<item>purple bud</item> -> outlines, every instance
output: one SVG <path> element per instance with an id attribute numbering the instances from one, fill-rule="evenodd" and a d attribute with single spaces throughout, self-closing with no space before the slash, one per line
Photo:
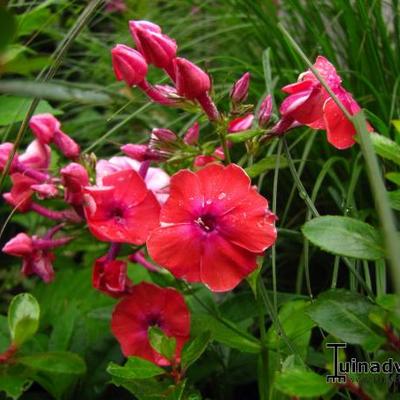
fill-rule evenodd
<path id="1" fill-rule="evenodd" d="M 266 128 L 268 125 L 270 118 L 272 114 L 272 109 L 273 105 L 272 100 L 272 96 L 268 95 L 263 101 L 261 105 L 257 115 L 258 121 L 259 126 L 262 128 Z"/>
<path id="2" fill-rule="evenodd" d="M 152 130 L 152 134 L 158 139 L 163 142 L 172 142 L 176 141 L 177 137 L 175 133 L 168 129 L 162 128 L 155 128 Z"/>
<path id="3" fill-rule="evenodd" d="M 235 82 L 230 92 L 230 96 L 233 103 L 237 104 L 241 103 L 246 100 L 248 94 L 250 79 L 250 73 L 246 72 L 240 79 Z"/>
<path id="4" fill-rule="evenodd" d="M 199 123 L 197 122 L 195 122 L 187 131 L 184 136 L 183 140 L 185 144 L 190 145 L 196 144 L 198 143 L 199 135 Z"/>

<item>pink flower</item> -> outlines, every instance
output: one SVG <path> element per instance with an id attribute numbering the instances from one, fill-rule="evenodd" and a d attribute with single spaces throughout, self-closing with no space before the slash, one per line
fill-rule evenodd
<path id="1" fill-rule="evenodd" d="M 187 59 L 181 58 L 174 58 L 174 63 L 176 82 L 176 87 L 179 95 L 188 99 L 195 99 L 203 95 L 209 91 L 211 86 L 211 82 L 208 74 Z"/>
<path id="2" fill-rule="evenodd" d="M 87 172 L 85 168 L 81 165 L 77 163 L 70 163 L 65 167 L 60 170 L 61 178 L 65 189 L 64 196 L 66 202 L 73 205 L 78 206 L 82 205 L 83 201 L 83 188 L 89 184 L 89 177 Z"/>
<path id="3" fill-rule="evenodd" d="M 235 82 L 230 92 L 230 95 L 232 102 L 237 104 L 241 103 L 247 99 L 249 89 L 250 79 L 250 73 L 246 72 L 240 79 Z"/>
<path id="4" fill-rule="evenodd" d="M 1 170 L 2 172 L 5 167 L 10 156 L 11 152 L 13 148 L 13 143 L 6 142 L 1 144 L 0 145 L 0 172 Z M 18 160 L 18 155 L 16 154 L 13 159 L 12 163 L 11 164 L 10 173 L 16 172 L 17 168 Z"/>
<path id="5" fill-rule="evenodd" d="M 55 118 L 52 114 L 47 113 L 39 114 L 33 116 L 29 121 L 29 125 L 34 134 L 41 144 L 48 144 L 52 142 L 54 137 L 55 133 L 60 130 L 61 125 L 57 118 Z"/>
<path id="6" fill-rule="evenodd" d="M 293 120 L 315 129 L 324 129 L 328 131 L 328 141 L 335 147 L 339 149 L 345 149 L 351 147 L 355 142 L 354 138 L 355 132 L 354 127 L 332 100 L 328 93 L 318 80 L 311 70 L 300 75 L 298 82 L 285 86 L 282 90 L 290 95 L 281 104 L 280 111 L 283 120 Z M 334 67 L 325 57 L 318 56 L 314 66 L 327 83 L 336 96 L 343 100 L 343 104 L 349 113 L 353 115 L 361 109 L 350 94 L 341 87 L 341 79 Z"/>
<path id="7" fill-rule="evenodd" d="M 128 156 L 140 162 L 148 160 L 161 161 L 162 157 L 160 153 L 154 149 L 150 149 L 148 145 L 138 144 L 127 144 L 122 146 L 121 147 L 121 151 Z"/>
<path id="8" fill-rule="evenodd" d="M 233 163 L 226 167 L 216 164 L 211 164 L 194 173 L 188 170 L 181 170 L 171 178 L 170 196 L 162 208 L 160 216 L 160 227 L 153 230 L 148 239 L 147 246 L 150 256 L 160 265 L 166 268 L 176 277 L 185 279 L 190 282 L 202 282 L 213 291 L 221 292 L 233 289 L 237 284 L 257 267 L 256 257 L 276 241 L 275 217 L 268 209 L 268 202 L 251 185 L 251 181 L 243 169 Z"/>
<path id="9" fill-rule="evenodd" d="M 18 157 L 18 161 L 24 166 L 35 170 L 46 171 L 50 165 L 51 157 L 51 151 L 50 147 L 46 144 L 41 143 L 37 138 L 29 144 L 24 153 L 23 153 Z"/>
<path id="10" fill-rule="evenodd" d="M 103 186 L 103 179 L 107 176 L 119 171 L 127 171 L 132 170 L 139 172 L 141 164 L 142 163 L 127 157 L 113 157 L 108 160 L 99 160 L 96 165 L 96 182 L 98 186 Z M 162 204 L 166 201 L 169 191 L 170 176 L 165 171 L 160 168 L 156 168 L 150 167 L 147 171 L 145 181 L 147 188 L 153 192 L 159 202 Z"/>
<path id="11" fill-rule="evenodd" d="M 144 81 L 147 74 L 148 67 L 144 57 L 137 51 L 125 45 L 118 44 L 111 50 L 113 68 L 117 80 L 126 82 L 128 86 L 134 86 L 139 84 Z"/>
<path id="12" fill-rule="evenodd" d="M 54 143 L 64 155 L 66 157 L 70 159 L 77 159 L 80 153 L 80 148 L 78 144 L 70 137 L 62 131 L 59 131 L 55 134 L 54 139 Z"/>
<path id="13" fill-rule="evenodd" d="M 228 132 L 231 133 L 235 133 L 244 131 L 250 129 L 252 125 L 254 119 L 254 115 L 252 114 L 247 114 L 247 115 L 240 117 L 230 121 L 228 124 Z"/>
<path id="14" fill-rule="evenodd" d="M 36 180 L 20 173 L 15 173 L 11 175 L 12 187 L 10 192 L 3 194 L 4 199 L 11 205 L 21 212 L 25 212 L 29 210 L 31 206 L 32 202 L 31 198 L 33 193 L 31 186 L 37 184 Z"/>
<path id="15" fill-rule="evenodd" d="M 189 145 L 193 145 L 198 143 L 199 137 L 199 123 L 197 122 L 195 122 L 187 131 L 184 136 L 183 140 L 185 144 Z"/>
<path id="16" fill-rule="evenodd" d="M 265 128 L 268 126 L 272 113 L 273 104 L 272 101 L 272 96 L 268 94 L 261 104 L 260 108 L 257 114 L 258 124 L 261 128 Z"/>
<path id="17" fill-rule="evenodd" d="M 49 251 L 52 249 L 61 246 L 69 242 L 72 238 L 66 237 L 58 239 L 30 237 L 24 233 L 20 233 L 6 243 L 2 250 L 5 253 L 14 256 L 23 258 L 23 263 L 21 272 L 26 276 L 33 275 L 38 275 L 43 281 L 47 283 L 52 281 L 54 277 L 53 262 L 55 258 L 54 254 Z"/>
<path id="18" fill-rule="evenodd" d="M 144 282 L 133 287 L 132 294 L 125 297 L 117 304 L 112 315 L 111 329 L 121 346 L 123 354 L 127 357 L 132 356 L 136 356 L 150 361 L 161 366 L 168 366 L 172 362 L 179 363 L 182 349 L 185 343 L 188 341 L 190 333 L 190 314 L 183 297 L 177 290 L 170 288 L 162 288 L 149 283 Z M 168 360 L 160 354 L 151 346 L 148 335 L 148 329 L 154 326 L 158 327 L 165 335 L 176 339 L 176 349 L 172 360 Z"/>
<path id="19" fill-rule="evenodd" d="M 58 195 L 58 191 L 57 187 L 53 184 L 41 183 L 43 184 L 36 184 L 31 186 L 31 189 L 36 193 L 37 193 L 39 198 L 43 199 L 56 197 Z"/>
<path id="20" fill-rule="evenodd" d="M 158 202 L 153 193 L 148 190 L 142 178 L 135 171 L 134 170 L 117 172 L 102 179 L 103 186 L 89 186 L 85 187 L 84 192 L 85 203 L 84 208 L 87 221 L 89 228 L 93 235 L 100 240 L 121 243 L 128 243 L 140 245 L 145 242 L 150 231 L 158 225 L 160 207 Z"/>
<path id="21" fill-rule="evenodd" d="M 154 24 L 144 24 L 140 20 L 138 24 L 136 21 L 129 21 L 129 27 L 138 50 L 144 57 L 148 64 L 152 64 L 159 68 L 167 68 L 176 56 L 177 48 L 176 42 L 168 36 L 161 33 L 161 28 L 158 32 L 158 26 Z"/>
<path id="22" fill-rule="evenodd" d="M 105 293 L 106 294 L 116 298 L 126 295 L 131 292 L 132 283 L 127 276 L 127 264 L 125 261 L 117 260 L 108 260 L 106 255 L 97 259 L 94 264 L 92 280 L 93 287 Z"/>

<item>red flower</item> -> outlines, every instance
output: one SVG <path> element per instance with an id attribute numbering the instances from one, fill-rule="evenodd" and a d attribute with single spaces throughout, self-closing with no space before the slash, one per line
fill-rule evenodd
<path id="1" fill-rule="evenodd" d="M 38 183 L 34 179 L 20 173 L 15 173 L 11 175 L 11 178 L 13 185 L 10 192 L 3 194 L 4 199 L 11 205 L 21 212 L 25 212 L 29 210 L 32 203 L 31 197 L 32 197 L 34 190 L 30 187 Z"/>
<path id="2" fill-rule="evenodd" d="M 152 284 L 143 282 L 133 287 L 132 294 L 124 297 L 116 307 L 112 315 L 111 327 L 113 333 L 121 345 L 122 351 L 125 356 L 137 356 L 148 360 L 163 366 L 170 365 L 170 361 L 165 358 L 153 349 L 149 341 L 148 334 L 148 329 L 153 326 L 156 326 L 163 331 L 165 335 L 176 339 L 176 349 L 174 359 L 175 362 L 179 362 L 181 351 L 185 342 L 189 339 L 190 329 L 190 314 L 183 297 L 179 292 L 171 288 L 162 288 Z"/>
<path id="3" fill-rule="evenodd" d="M 121 171 L 103 178 L 103 186 L 99 187 L 95 186 L 84 188 L 84 196 L 86 203 L 84 207 L 89 228 L 94 236 L 103 241 L 107 241 L 140 245 L 145 242 L 150 231 L 158 226 L 160 206 L 153 193 L 147 189 L 146 185 L 143 180 L 136 171 L 131 170 L 129 171 Z"/>
<path id="4" fill-rule="evenodd" d="M 315 129 L 326 129 L 328 134 L 328 141 L 335 147 L 339 149 L 345 149 L 351 147 L 355 142 L 354 138 L 355 130 L 352 124 L 347 119 L 343 113 L 337 106 L 311 70 L 300 75 L 298 82 L 285 86 L 282 90 L 290 95 L 282 103 L 280 109 L 283 119 L 290 121 L 294 120 Z M 324 79 L 330 88 L 341 101 L 351 116 L 360 111 L 360 108 L 351 95 L 342 88 L 341 83 L 341 79 L 334 67 L 325 57 L 318 56 L 314 66 L 315 68 Z"/>
<path id="5" fill-rule="evenodd" d="M 226 167 L 216 164 L 212 164 L 195 173 L 188 170 L 181 170 L 171 178 L 170 197 L 162 208 L 160 218 L 161 226 L 151 233 L 147 243 L 149 253 L 157 263 L 171 271 L 176 277 L 185 279 L 191 282 L 202 282 L 214 291 L 225 291 L 233 289 L 239 282 L 256 268 L 256 259 L 258 255 L 272 245 L 276 241 L 275 217 L 268 209 L 268 202 L 252 186 L 249 178 L 242 168 L 233 164 Z"/>
<path id="6" fill-rule="evenodd" d="M 117 260 L 108 260 L 106 255 L 97 259 L 94 264 L 92 280 L 93 287 L 113 297 L 120 297 L 127 294 L 131 291 L 132 282 L 127 277 L 127 265 L 125 261 Z"/>

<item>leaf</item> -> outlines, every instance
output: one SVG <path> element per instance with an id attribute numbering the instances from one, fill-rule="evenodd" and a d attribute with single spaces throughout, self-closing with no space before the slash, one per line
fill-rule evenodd
<path id="1" fill-rule="evenodd" d="M 86 369 L 85 363 L 81 357 L 75 353 L 60 351 L 53 351 L 55 352 L 37 353 L 32 355 L 20 357 L 17 358 L 17 362 L 33 369 L 41 371 L 59 374 L 75 374 L 79 375 L 85 373 Z"/>
<path id="2" fill-rule="evenodd" d="M 211 333 L 207 331 L 201 334 L 189 342 L 184 345 L 182 352 L 181 359 L 182 369 L 186 369 L 196 361 L 203 353 L 206 349 L 211 339 Z"/>
<path id="3" fill-rule="evenodd" d="M 371 352 L 376 350 L 384 343 L 386 339 L 375 332 L 371 322 L 368 317 L 369 313 L 373 310 L 373 304 L 369 302 L 366 298 L 356 293 L 340 289 L 341 290 L 331 290 L 320 295 L 316 301 L 309 306 L 307 313 L 317 325 L 326 331 L 344 342 L 363 346 L 366 350 Z"/>
<path id="4" fill-rule="evenodd" d="M 234 143 L 240 143 L 248 140 L 252 138 L 260 135 L 264 133 L 264 131 L 259 129 L 255 130 L 247 130 L 226 135 L 226 139 Z"/>
<path id="5" fill-rule="evenodd" d="M 400 145 L 386 137 L 372 132 L 370 136 L 375 150 L 378 155 L 395 163 L 400 166 Z"/>
<path id="6" fill-rule="evenodd" d="M 148 329 L 148 335 L 151 346 L 159 353 L 165 357 L 166 359 L 170 360 L 174 357 L 176 346 L 176 339 L 173 337 L 168 337 L 160 328 L 153 326 Z"/>
<path id="7" fill-rule="evenodd" d="M 8 366 L 0 371 L 0 392 L 4 392 L 13 399 L 17 399 L 32 385 L 32 380 L 27 376 L 27 372 L 25 368 L 20 366 L 14 365 L 16 366 Z"/>
<path id="8" fill-rule="evenodd" d="M 210 331 L 213 339 L 228 346 L 239 350 L 243 352 L 254 353 L 259 353 L 261 348 L 258 340 L 243 330 L 236 324 L 224 318 L 217 319 L 209 314 L 194 314 L 192 317 L 192 333 L 194 334 L 207 331 Z"/>
<path id="9" fill-rule="evenodd" d="M 398 172 L 389 172 L 385 174 L 385 178 L 399 186 L 400 186 L 400 173 Z"/>
<path id="10" fill-rule="evenodd" d="M 0 96 L 0 126 L 5 126 L 13 123 L 22 121 L 27 113 L 31 100 L 32 99 L 9 96 Z M 62 113 L 62 112 L 50 106 L 50 104 L 46 101 L 43 100 L 39 102 L 38 106 L 35 111 L 35 114 L 44 113 L 50 113 L 54 115 L 58 115 Z"/>
<path id="11" fill-rule="evenodd" d="M 18 347 L 32 337 L 36 332 L 38 328 L 40 315 L 40 308 L 36 299 L 30 293 L 22 293 L 13 298 L 9 307 L 8 314 L 8 323 L 12 341 Z"/>
<path id="12" fill-rule="evenodd" d="M 396 210 L 400 211 L 400 190 L 394 190 L 396 191 L 392 191 L 388 192 L 388 195 L 391 207 L 395 210 Z"/>
<path id="13" fill-rule="evenodd" d="M 151 378 L 139 380 L 128 380 L 117 377 L 113 377 L 112 381 L 115 385 L 123 387 L 131 393 L 135 395 L 138 400 L 153 400 L 172 399 L 173 397 L 168 396 L 172 396 L 177 387 L 172 385 L 170 381 L 164 380 L 159 380 L 156 378 Z M 180 390 L 179 386 L 177 390 Z"/>
<path id="14" fill-rule="evenodd" d="M 245 169 L 247 173 L 251 178 L 255 178 L 261 174 L 269 171 L 275 169 L 276 163 L 276 155 L 273 155 L 265 157 L 256 163 Z M 281 154 L 279 164 L 280 169 L 281 168 L 286 168 L 288 165 L 287 159 L 283 156 Z"/>
<path id="15" fill-rule="evenodd" d="M 323 216 L 312 219 L 302 226 L 303 235 L 312 243 L 327 252 L 335 254 L 359 259 L 372 260 L 377 260 L 384 257 L 384 251 L 381 244 L 381 238 L 377 230 L 369 224 L 352 218 L 340 216 Z"/>
<path id="16" fill-rule="evenodd" d="M 116 377 L 129 380 L 138 379 L 145 379 L 166 373 L 163 369 L 151 362 L 137 357 L 129 357 L 127 361 L 124 366 L 121 366 L 112 362 L 110 362 L 107 368 L 107 372 L 113 376 Z"/>
<path id="17" fill-rule="evenodd" d="M 111 99 L 107 94 L 92 90 L 92 91 L 79 89 L 60 84 L 37 82 L 33 81 L 15 80 L 2 80 L 0 83 L 0 93 L 9 94 L 24 97 L 36 97 L 49 100 L 62 101 L 74 101 L 85 104 L 102 104 L 102 105 L 110 103 Z"/>
<path id="18" fill-rule="evenodd" d="M 17 27 L 16 19 L 13 13 L 9 10 L 2 6 L 0 6 L 0 52 L 2 52 L 13 39 L 15 35 Z"/>
<path id="19" fill-rule="evenodd" d="M 325 378 L 312 371 L 299 368 L 293 368 L 277 374 L 274 384 L 275 388 L 289 396 L 306 397 L 317 397 L 322 396 L 331 390 L 331 386 L 327 383 Z"/>

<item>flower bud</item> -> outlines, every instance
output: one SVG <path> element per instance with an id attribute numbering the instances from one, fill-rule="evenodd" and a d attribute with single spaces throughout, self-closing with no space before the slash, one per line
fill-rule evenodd
<path id="1" fill-rule="evenodd" d="M 244 131 L 250 129 L 252 125 L 254 119 L 254 115 L 252 114 L 247 114 L 247 115 L 237 118 L 229 122 L 228 127 L 228 132 L 231 133 L 235 133 Z"/>
<path id="2" fill-rule="evenodd" d="M 190 145 L 196 144 L 198 143 L 199 135 L 199 123 L 197 122 L 195 122 L 187 131 L 184 136 L 183 140 L 185 144 Z"/>
<path id="3" fill-rule="evenodd" d="M 235 82 L 230 92 L 230 97 L 233 103 L 237 104 L 241 103 L 246 100 L 248 94 L 250 79 L 250 73 L 246 72 L 240 79 Z"/>
<path id="4" fill-rule="evenodd" d="M 261 105 L 257 115 L 258 121 L 259 126 L 262 128 L 266 128 L 268 125 L 270 118 L 272 114 L 272 109 L 273 105 L 272 100 L 272 96 L 268 95 L 263 101 Z"/>
<path id="5" fill-rule="evenodd" d="M 127 46 L 121 44 L 117 44 L 111 51 L 112 55 L 112 62 L 115 75 L 117 80 L 124 81 L 130 86 L 136 85 L 142 82 L 145 78 L 147 74 L 148 67 L 146 62 L 143 56 L 137 51 Z"/>
<path id="6" fill-rule="evenodd" d="M 174 59 L 174 65 L 176 81 L 176 86 L 178 94 L 188 99 L 195 99 L 200 96 L 209 91 L 211 86 L 211 82 L 209 77 L 207 73 L 191 62 L 183 58 L 179 58 Z"/>
<path id="7" fill-rule="evenodd" d="M 54 137 L 54 143 L 65 156 L 66 157 L 70 159 L 75 159 L 79 156 L 80 152 L 80 148 L 78 144 L 70 137 L 62 131 L 57 131 Z"/>
<path id="8" fill-rule="evenodd" d="M 65 188 L 65 201 L 70 204 L 75 205 L 81 205 L 83 201 L 83 196 L 82 187 L 89 184 L 89 177 L 87 172 L 85 168 L 81 165 L 77 163 L 71 163 L 60 170 L 62 182 Z"/>
<path id="9" fill-rule="evenodd" d="M 30 255 L 33 251 L 33 245 L 32 240 L 26 233 L 20 233 L 6 243 L 2 249 L 3 252 L 13 256 L 22 257 Z"/>
<path id="10" fill-rule="evenodd" d="M 61 125 L 58 119 L 53 116 L 54 115 L 47 113 L 39 114 L 35 115 L 30 119 L 29 124 L 30 127 L 37 139 L 43 144 L 49 144 L 53 140 L 55 133 L 59 130 Z"/>
<path id="11" fill-rule="evenodd" d="M 159 140 L 163 142 L 172 142 L 176 141 L 177 137 L 177 136 L 175 133 L 168 129 L 162 128 L 154 128 L 152 131 L 152 135 L 153 135 Z"/>
<path id="12" fill-rule="evenodd" d="M 149 21 L 143 20 L 130 20 L 129 23 L 129 29 L 136 43 L 136 31 L 139 29 L 145 30 L 156 33 L 161 33 L 162 31 L 161 27 L 154 23 Z"/>
<path id="13" fill-rule="evenodd" d="M 6 165 L 13 148 L 13 144 L 8 142 L 4 142 L 6 143 L 0 144 L 0 172 L 4 169 Z M 16 154 L 13 159 L 12 163 L 11 164 L 10 173 L 12 173 L 16 171 L 17 166 L 18 162 L 18 158 L 17 154 Z"/>
<path id="14" fill-rule="evenodd" d="M 159 68 L 164 68 L 168 67 L 176 56 L 177 48 L 176 41 L 161 33 L 157 33 L 150 30 L 141 28 L 135 28 L 134 39 L 139 51 L 144 57 L 148 64 L 152 64 Z"/>
<path id="15" fill-rule="evenodd" d="M 121 151 L 128 156 L 138 161 L 155 160 L 160 160 L 160 156 L 157 151 L 150 149 L 147 145 L 135 144 L 128 144 L 121 146 Z"/>

